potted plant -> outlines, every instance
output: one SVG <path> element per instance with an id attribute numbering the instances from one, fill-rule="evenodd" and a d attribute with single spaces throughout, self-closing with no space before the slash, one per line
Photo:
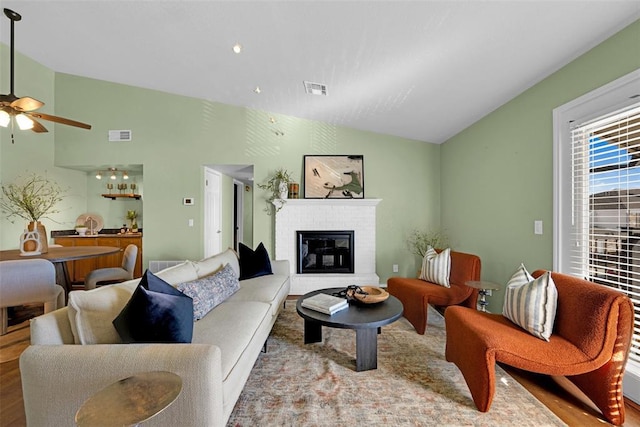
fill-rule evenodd
<path id="1" fill-rule="evenodd" d="M 258 187 L 271 193 L 267 199 L 268 206 L 264 209 L 269 213 L 270 211 L 269 204 L 274 204 L 276 207 L 276 212 L 280 210 L 284 204 L 288 196 L 288 184 L 294 182 L 290 174 L 285 168 L 278 168 L 273 175 L 270 176 L 266 183 L 262 184 L 258 184 Z"/>
<path id="2" fill-rule="evenodd" d="M 411 252 L 421 258 L 423 258 L 429 246 L 436 248 L 444 248 L 447 244 L 447 239 L 445 235 L 438 231 L 425 231 L 414 229 L 407 239 L 407 245 Z"/>
<path id="3" fill-rule="evenodd" d="M 133 210 L 128 210 L 127 213 L 126 218 L 131 221 L 131 225 L 130 227 L 132 232 L 134 232 L 134 233 L 138 231 L 137 219 L 138 215 L 137 211 Z"/>
<path id="4" fill-rule="evenodd" d="M 1 186 L 2 190 L 2 196 L 0 199 L 0 209 L 7 214 L 7 218 L 13 223 L 12 218 L 17 217 L 22 218 L 30 222 L 26 228 L 30 231 L 37 230 L 42 247 L 41 252 L 43 253 L 48 252 L 47 236 L 46 230 L 39 220 L 50 217 L 48 216 L 59 212 L 55 209 L 55 205 L 62 200 L 62 196 L 65 191 L 54 181 L 38 175 L 34 173 L 24 178 L 18 177 L 15 182 Z"/>

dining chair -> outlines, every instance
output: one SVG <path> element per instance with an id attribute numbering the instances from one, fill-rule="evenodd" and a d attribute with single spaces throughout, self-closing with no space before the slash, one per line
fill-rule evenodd
<path id="1" fill-rule="evenodd" d="M 49 261 L 42 259 L 26 259 L 22 260 L 0 261 L 0 300 L 1 322 L 1 335 L 6 334 L 8 325 L 8 308 L 33 303 L 44 303 L 44 312 L 48 313 L 64 306 L 65 296 L 64 289 L 56 283 L 56 277 L 54 265 Z"/>
<path id="2" fill-rule="evenodd" d="M 138 248 L 135 244 L 130 244 L 125 248 L 121 267 L 114 267 L 97 269 L 88 273 L 85 278 L 85 290 L 95 289 L 99 282 L 103 282 L 116 283 L 133 279 L 133 275 L 138 253 Z"/>

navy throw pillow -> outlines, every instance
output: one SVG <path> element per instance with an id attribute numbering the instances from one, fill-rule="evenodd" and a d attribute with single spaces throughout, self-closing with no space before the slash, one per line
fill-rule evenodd
<path id="1" fill-rule="evenodd" d="M 239 252 L 240 280 L 241 280 L 273 274 L 268 253 L 262 242 L 258 246 L 255 251 L 248 247 L 242 243 L 239 243 Z"/>
<path id="2" fill-rule="evenodd" d="M 191 343 L 193 332 L 193 303 L 192 299 L 147 270 L 126 306 L 112 322 L 124 343 Z"/>

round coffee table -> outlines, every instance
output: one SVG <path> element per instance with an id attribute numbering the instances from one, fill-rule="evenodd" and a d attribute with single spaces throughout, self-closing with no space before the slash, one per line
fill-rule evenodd
<path id="1" fill-rule="evenodd" d="M 299 298 L 296 305 L 297 312 L 304 320 L 304 344 L 322 342 L 322 326 L 349 329 L 356 329 L 356 371 L 365 371 L 377 368 L 377 336 L 382 326 L 392 323 L 401 317 L 403 313 L 403 305 L 398 299 L 391 295 L 385 301 L 375 304 L 352 304 L 347 308 L 331 315 L 327 315 L 301 306 L 304 299 L 319 293 L 332 294 L 344 290 L 344 288 L 328 288 L 314 291 L 306 294 Z"/>

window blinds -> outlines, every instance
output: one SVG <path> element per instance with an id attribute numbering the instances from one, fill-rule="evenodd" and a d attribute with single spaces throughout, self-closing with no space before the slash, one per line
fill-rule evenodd
<path id="1" fill-rule="evenodd" d="M 631 298 L 635 306 L 634 331 L 630 360 L 640 366 L 640 103 L 601 119 L 573 127 L 571 132 L 572 186 L 572 219 L 570 273 L 618 290 Z"/>

